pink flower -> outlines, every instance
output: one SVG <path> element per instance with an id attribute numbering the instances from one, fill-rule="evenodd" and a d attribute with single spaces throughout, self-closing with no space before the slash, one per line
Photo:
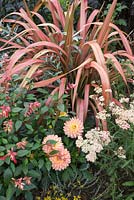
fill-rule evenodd
<path id="1" fill-rule="evenodd" d="M 63 128 L 65 133 L 68 137 L 74 138 L 78 138 L 77 137 L 82 135 L 84 127 L 83 128 L 83 124 L 81 120 L 75 117 L 73 118 L 68 121 L 66 121 Z"/>
<path id="2" fill-rule="evenodd" d="M 16 164 L 17 164 L 16 155 L 18 154 L 12 150 L 8 150 L 8 152 L 7 156 L 9 156 L 12 161 Z"/>
<path id="3" fill-rule="evenodd" d="M 6 155 L 4 156 L 0 156 L 0 160 L 4 160 L 9 156 Z"/>
<path id="4" fill-rule="evenodd" d="M 59 151 L 64 148 L 63 145 L 62 140 L 61 142 L 61 138 L 56 135 L 47 135 L 49 136 L 45 137 L 42 143 L 43 145 L 42 149 L 46 154 L 50 154 L 51 152 L 55 150 Z"/>
<path id="5" fill-rule="evenodd" d="M 16 143 L 17 148 L 20 149 L 25 149 L 27 142 L 28 141 L 23 140 L 23 141 Z"/>
<path id="6" fill-rule="evenodd" d="M 5 132 L 11 132 L 13 127 L 13 123 L 12 120 L 7 120 L 9 121 L 4 121 L 3 126 L 5 127 L 3 128 Z"/>
<path id="7" fill-rule="evenodd" d="M 24 188 L 25 183 L 21 182 L 23 181 L 23 178 L 16 179 L 12 178 L 13 182 L 15 186 L 16 187 L 17 187 L 21 190 L 25 189 Z"/>
<path id="8" fill-rule="evenodd" d="M 30 185 L 31 183 L 31 179 L 32 177 L 25 176 L 23 179 L 27 185 Z"/>
<path id="9" fill-rule="evenodd" d="M 49 158 L 52 163 L 52 167 L 55 171 L 56 170 L 60 171 L 66 169 L 69 165 L 71 161 L 70 154 L 68 150 L 66 149 L 62 149 L 61 151 L 53 156 L 49 157 Z"/>
<path id="10" fill-rule="evenodd" d="M 1 111 L 0 114 L 0 118 L 5 117 L 7 118 L 9 115 L 9 113 L 11 110 L 9 106 L 2 105 L 4 106 L 0 106 Z"/>
<path id="11" fill-rule="evenodd" d="M 0 160 L 4 160 L 8 157 L 10 157 L 11 160 L 16 164 L 17 164 L 16 155 L 18 154 L 12 150 L 8 150 L 8 153 L 5 155 L 0 157 Z"/>
<path id="12" fill-rule="evenodd" d="M 28 116 L 32 114 L 35 110 L 41 106 L 41 104 L 40 103 L 36 101 L 36 102 L 29 103 L 29 106 L 27 112 L 26 111 L 25 116 Z"/>

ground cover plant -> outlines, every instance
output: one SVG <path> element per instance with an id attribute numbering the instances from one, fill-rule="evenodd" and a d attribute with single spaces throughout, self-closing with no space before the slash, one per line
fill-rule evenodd
<path id="1" fill-rule="evenodd" d="M 0 198 L 8 200 L 18 199 L 21 200 L 44 199 L 75 200 L 80 199 L 84 200 L 88 198 L 95 200 L 100 199 L 131 200 L 134 196 L 133 189 L 134 183 L 133 179 L 134 173 L 134 101 L 133 86 L 134 58 L 127 35 L 111 22 L 111 20 L 117 1 L 114 0 L 104 21 L 99 21 L 100 10 L 95 10 L 91 12 L 86 1 L 75 0 L 68 8 L 65 14 L 58 0 L 54 0 L 44 2 L 51 15 L 51 21 L 46 21 L 39 13 L 35 12 L 25 11 L 22 9 L 18 12 L 11 13 L 2 20 L 2 27 L 0 40 L 1 44 L 0 51 L 1 58 L 0 83 L 0 125 Z M 76 12 L 79 13 L 78 23 L 76 24 L 75 16 Z"/>

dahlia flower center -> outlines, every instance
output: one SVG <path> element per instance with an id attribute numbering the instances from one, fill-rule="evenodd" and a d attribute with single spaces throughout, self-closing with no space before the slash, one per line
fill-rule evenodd
<path id="1" fill-rule="evenodd" d="M 72 124 L 70 128 L 71 128 L 71 131 L 76 131 L 78 127 L 77 126 L 76 124 Z"/>

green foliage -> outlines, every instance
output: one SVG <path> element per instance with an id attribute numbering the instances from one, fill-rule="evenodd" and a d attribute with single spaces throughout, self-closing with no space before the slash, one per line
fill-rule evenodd
<path id="1" fill-rule="evenodd" d="M 124 10 L 128 9 L 127 6 L 122 3 L 117 3 L 117 5 L 115 9 L 112 17 L 112 21 L 117 25 L 122 26 L 127 26 L 126 19 L 124 19 L 120 18 L 120 14 L 123 13 Z M 105 17 L 106 16 L 111 5 L 112 4 L 107 4 L 107 6 L 105 10 L 103 12 L 102 16 Z"/>

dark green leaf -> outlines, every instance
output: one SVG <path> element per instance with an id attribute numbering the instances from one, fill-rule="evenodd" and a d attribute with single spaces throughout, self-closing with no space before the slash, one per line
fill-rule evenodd
<path id="1" fill-rule="evenodd" d="M 33 131 L 33 129 L 31 125 L 29 124 L 25 124 L 26 128 L 32 131 Z"/>
<path id="2" fill-rule="evenodd" d="M 48 107 L 46 106 L 45 106 L 41 108 L 41 114 L 43 114 L 48 111 Z"/>
<path id="3" fill-rule="evenodd" d="M 45 164 L 46 167 L 49 172 L 51 169 L 52 164 L 51 163 L 48 159 Z"/>
<path id="4" fill-rule="evenodd" d="M 6 181 L 10 181 L 8 180 L 12 178 L 12 172 L 10 168 L 7 168 L 4 172 L 4 180 Z"/>
<path id="5" fill-rule="evenodd" d="M 12 161 L 11 166 L 10 164 L 13 174 L 15 171 L 15 165 Z"/>
<path id="6" fill-rule="evenodd" d="M 31 170 L 28 172 L 28 176 L 35 178 L 40 178 L 41 177 L 41 173 L 39 171 L 35 170 Z"/>
<path id="7" fill-rule="evenodd" d="M 58 150 L 54 150 L 50 152 L 50 155 L 54 155 L 60 152 Z"/>
<path id="8" fill-rule="evenodd" d="M 0 200 L 5 200 L 7 199 L 3 196 L 0 196 Z"/>
<path id="9" fill-rule="evenodd" d="M 41 169 L 42 168 L 44 164 L 44 160 L 42 159 L 40 159 L 38 165 L 39 169 Z"/>
<path id="10" fill-rule="evenodd" d="M 15 171 L 14 176 L 20 176 L 22 173 L 22 165 L 18 165 L 20 166 L 17 166 Z"/>
<path id="11" fill-rule="evenodd" d="M 32 150 L 34 150 L 38 149 L 41 145 L 42 144 L 37 143 L 33 145 Z"/>
<path id="12" fill-rule="evenodd" d="M 4 151 L 6 148 L 4 146 L 0 146 L 0 152 Z"/>
<path id="13" fill-rule="evenodd" d="M 11 184 L 10 183 L 6 192 L 6 200 L 11 200 L 12 197 L 15 191 L 15 187 Z"/>
<path id="14" fill-rule="evenodd" d="M 17 120 L 15 124 L 15 130 L 17 131 L 21 126 L 22 125 L 22 121 L 18 120 Z"/>
<path id="15" fill-rule="evenodd" d="M 18 158 L 19 157 L 22 157 L 28 155 L 30 152 L 27 150 L 19 150 L 17 153 Z"/>
<path id="16" fill-rule="evenodd" d="M 22 109 L 23 108 L 16 107 L 12 109 L 12 112 L 16 113 L 21 111 Z"/>
<path id="17" fill-rule="evenodd" d="M 54 144 L 54 145 L 58 142 L 54 140 L 49 140 L 45 143 L 48 144 Z"/>
<path id="18" fill-rule="evenodd" d="M 8 140 L 4 138 L 2 138 L 2 143 L 4 144 L 8 144 Z"/>
<path id="19" fill-rule="evenodd" d="M 64 104 L 58 104 L 57 108 L 59 111 L 64 112 L 65 111 L 65 107 Z"/>
<path id="20" fill-rule="evenodd" d="M 4 163 L 4 161 L 2 160 L 0 160 L 0 165 L 1 167 Z"/>
<path id="21" fill-rule="evenodd" d="M 26 191 L 28 192 L 25 192 L 25 199 L 28 200 L 33 200 L 33 196 L 31 192 L 30 191 Z"/>
<path id="22" fill-rule="evenodd" d="M 126 182 L 125 182 L 121 185 L 125 186 L 129 186 L 128 187 L 134 186 L 134 181 L 128 181 Z"/>

